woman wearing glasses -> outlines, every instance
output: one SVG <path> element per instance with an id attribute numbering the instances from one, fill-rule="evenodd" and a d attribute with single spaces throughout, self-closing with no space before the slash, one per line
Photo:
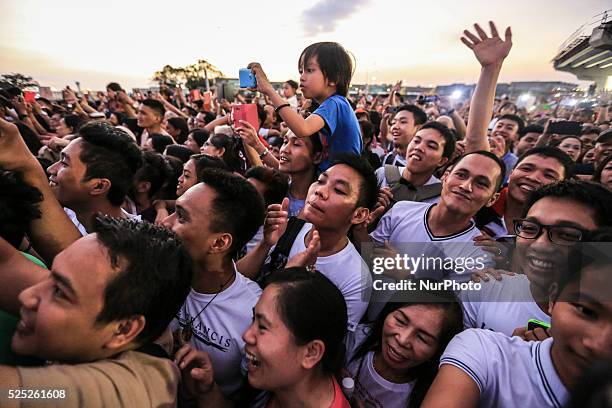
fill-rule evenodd
<path id="1" fill-rule="evenodd" d="M 550 323 L 548 304 L 551 286 L 566 270 L 569 252 L 573 245 L 583 240 L 586 232 L 598 228 L 612 225 L 612 214 L 609 210 L 612 205 L 612 193 L 603 186 L 589 182 L 567 180 L 544 186 L 533 192 L 527 200 L 522 218 L 515 220 L 515 229 L 517 236 L 517 246 L 514 253 L 516 275 L 503 277 L 500 281 L 494 280 L 484 282 L 480 291 L 465 292 L 460 295 L 464 308 L 464 324 L 466 328 L 484 328 L 504 333 L 508 335 L 518 334 L 533 338 L 541 338 L 548 335 L 543 329 L 524 334 L 529 319 L 536 319 L 545 323 Z"/>

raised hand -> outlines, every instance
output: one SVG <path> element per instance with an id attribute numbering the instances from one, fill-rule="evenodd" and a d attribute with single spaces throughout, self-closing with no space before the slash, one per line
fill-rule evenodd
<path id="1" fill-rule="evenodd" d="M 319 234 L 317 230 L 313 228 L 311 238 L 306 249 L 290 258 L 286 263 L 285 268 L 296 267 L 310 267 L 315 265 L 321 245 L 320 242 L 320 238 Z"/>
<path id="2" fill-rule="evenodd" d="M 19 172 L 25 171 L 32 168 L 40 167 L 36 158 L 31 154 L 16 125 L 8 122 L 0 117 L 0 166 L 5 170 L 9 170 Z"/>
<path id="3" fill-rule="evenodd" d="M 274 89 L 268 79 L 260 64 L 256 62 L 252 62 L 246 67 L 252 70 L 256 77 L 257 85 L 256 90 L 266 95 L 271 92 L 273 93 Z"/>
<path id="4" fill-rule="evenodd" d="M 271 246 L 275 245 L 286 230 L 288 220 L 289 198 L 284 198 L 281 204 L 272 204 L 268 206 L 267 213 L 264 224 L 264 235 L 263 239 L 266 245 Z"/>
<path id="5" fill-rule="evenodd" d="M 246 144 L 256 149 L 261 142 L 259 139 L 254 127 L 247 121 L 240 120 L 239 122 L 243 125 L 235 129 L 235 130 Z"/>
<path id="6" fill-rule="evenodd" d="M 505 33 L 505 40 L 501 39 L 493 22 L 490 20 L 491 37 L 477 24 L 473 25 L 478 36 L 465 29 L 461 40 L 465 45 L 473 51 L 481 66 L 486 66 L 501 63 L 508 55 L 512 46 L 512 35 L 510 27 L 506 28 Z"/>

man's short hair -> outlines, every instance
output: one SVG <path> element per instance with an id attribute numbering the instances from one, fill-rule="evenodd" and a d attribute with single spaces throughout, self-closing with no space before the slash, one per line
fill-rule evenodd
<path id="1" fill-rule="evenodd" d="M 600 134 L 598 138 L 596 139 L 595 143 L 610 143 L 612 140 L 612 129 L 608 129 Z"/>
<path id="2" fill-rule="evenodd" d="M 544 127 L 540 125 L 534 124 L 526 126 L 519 132 L 518 138 L 519 140 L 527 134 L 530 133 L 534 133 L 543 134 L 544 130 Z"/>
<path id="3" fill-rule="evenodd" d="M 428 118 L 426 112 L 417 106 L 413 104 L 404 104 L 397 107 L 396 114 L 402 111 L 407 111 L 412 113 L 414 118 L 415 125 L 422 125 L 426 123 Z"/>
<path id="4" fill-rule="evenodd" d="M 452 131 L 445 125 L 439 122 L 431 121 L 424 124 L 419 130 L 429 129 L 433 129 L 437 131 L 441 134 L 445 141 L 444 148 L 442 156 L 446 158 L 450 158 L 455 150 L 455 146 L 456 142 L 455 137 Z"/>
<path id="5" fill-rule="evenodd" d="M 151 198 L 157 194 L 171 176 L 172 169 L 170 169 L 168 164 L 164 158 L 164 156 L 157 152 L 147 151 L 143 153 L 143 162 L 141 167 L 138 172 L 139 176 L 139 181 L 145 181 L 150 183 L 150 187 L 148 193 L 148 197 Z"/>
<path id="6" fill-rule="evenodd" d="M 497 192 L 500 188 L 502 183 L 505 178 L 506 173 L 505 166 L 504 162 L 498 157 L 494 154 L 489 151 L 481 150 L 470 152 L 460 156 L 452 165 L 454 169 L 464 158 L 465 158 L 471 155 L 478 154 L 489 158 L 493 160 L 497 164 L 500 169 L 500 174 L 498 178 L 495 183 L 495 191 Z"/>
<path id="7" fill-rule="evenodd" d="M 591 208 L 595 212 L 594 220 L 598 228 L 612 226 L 612 214 L 609 210 L 612 206 L 612 192 L 601 184 L 588 181 L 564 180 L 542 186 L 530 194 L 524 206 L 522 217 L 526 217 L 529 210 L 537 201 L 546 197 L 552 197 L 579 203 Z"/>
<path id="8" fill-rule="evenodd" d="M 123 131 L 104 121 L 93 121 L 82 126 L 78 133 L 82 140 L 82 150 L 79 158 L 86 166 L 84 180 L 90 180 L 94 178 L 106 178 L 112 183 L 107 196 L 109 202 L 115 206 L 119 206 L 123 203 L 125 196 L 131 187 L 135 173 L 141 165 L 142 159 L 141 151 L 132 139 Z"/>
<path id="9" fill-rule="evenodd" d="M 201 181 L 214 190 L 216 194 L 211 204 L 211 214 L 215 214 L 210 219 L 210 231 L 217 233 L 229 233 L 232 237 L 232 244 L 230 250 L 230 254 L 233 258 L 255 234 L 264 221 L 265 215 L 264 201 L 254 186 L 242 177 L 219 169 L 210 168 L 204 170 L 199 174 Z"/>
<path id="10" fill-rule="evenodd" d="M 595 126 L 591 126 L 584 128 L 580 133 L 581 137 L 583 135 L 587 135 L 594 134 L 598 135 L 601 133 L 601 129 L 599 127 Z"/>
<path id="11" fill-rule="evenodd" d="M 374 171 L 368 161 L 363 159 L 359 156 L 349 153 L 339 153 L 332 156 L 330 167 L 341 164 L 347 165 L 359 174 L 361 178 L 357 203 L 357 207 L 364 207 L 370 210 L 373 208 L 377 201 L 378 192 L 377 179 Z"/>
<path id="12" fill-rule="evenodd" d="M 539 155 L 548 158 L 552 158 L 556 159 L 559 163 L 563 165 L 564 170 L 564 174 L 563 179 L 567 179 L 572 177 L 574 169 L 574 163 L 570 156 L 566 153 L 556 147 L 546 146 L 538 146 L 530 149 L 524 152 L 518 159 L 516 163 L 515 168 L 526 158 L 533 155 Z"/>
<path id="13" fill-rule="evenodd" d="M 160 101 L 153 99 L 148 99 L 142 100 L 141 104 L 150 108 L 158 115 L 163 119 L 166 111 L 164 106 Z"/>
<path id="14" fill-rule="evenodd" d="M 94 231 L 98 240 L 108 251 L 112 268 L 122 269 L 110 279 L 104 291 L 104 306 L 95 320 L 99 323 L 107 323 L 142 315 L 145 319 L 145 326 L 135 340 L 140 344 L 147 344 L 159 338 L 172 320 L 184 302 L 190 290 L 192 275 L 192 261 L 178 238 L 168 229 L 145 222 L 98 216 L 94 222 Z"/>
<path id="15" fill-rule="evenodd" d="M 512 114 L 507 114 L 500 116 L 497 121 L 503 120 L 507 120 L 514 121 L 518 126 L 518 133 L 520 134 L 524 127 L 524 121 L 518 115 Z"/>

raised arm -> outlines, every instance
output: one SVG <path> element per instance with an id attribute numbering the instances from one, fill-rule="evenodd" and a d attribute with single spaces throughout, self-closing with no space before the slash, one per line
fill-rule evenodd
<path id="1" fill-rule="evenodd" d="M 314 134 L 325 126 L 324 120 L 319 115 L 311 115 L 306 119 L 288 106 L 279 111 L 279 115 L 297 137 L 308 137 Z M 275 108 L 277 108 L 282 105 L 288 104 L 286 100 L 275 91 L 259 63 L 250 63 L 248 68 L 253 70 L 256 76 L 257 82 L 257 90 L 268 97 Z"/>
<path id="2" fill-rule="evenodd" d="M 452 365 L 446 364 L 442 365 L 421 406 L 423 408 L 472 408 L 478 405 L 480 394 L 479 388 L 469 375 L 460 369 Z"/>
<path id="3" fill-rule="evenodd" d="M 31 222 L 29 235 L 37 252 L 43 257 L 47 264 L 51 264 L 53 259 L 57 254 L 79 238 L 80 234 L 63 210 L 50 187 L 45 173 L 37 160 L 29 151 L 16 126 L 0 118 L 0 166 L 5 169 L 21 173 L 25 182 L 37 188 L 43 194 L 43 199 L 39 206 L 42 217 Z"/>
<path id="4" fill-rule="evenodd" d="M 490 150 L 487 138 L 487 127 L 491 119 L 496 86 L 503 62 L 512 47 L 512 34 L 509 26 L 505 32 L 505 40 L 501 40 L 493 22 L 489 22 L 491 33 L 491 38 L 478 24 L 474 25 L 477 36 L 465 29 L 461 41 L 472 50 L 481 66 L 481 70 L 470 107 L 465 140 L 466 144 L 465 153 L 480 150 Z"/>

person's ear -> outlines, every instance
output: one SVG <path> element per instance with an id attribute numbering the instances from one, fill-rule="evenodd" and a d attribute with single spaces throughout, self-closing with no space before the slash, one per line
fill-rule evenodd
<path id="1" fill-rule="evenodd" d="M 499 197 L 500 193 L 499 192 L 495 192 L 488 201 L 485 206 L 487 207 L 491 207 L 497 200 Z"/>
<path id="2" fill-rule="evenodd" d="M 145 181 L 141 181 L 137 183 L 136 190 L 139 193 L 145 193 L 149 191 L 151 187 L 151 182 Z"/>
<path id="3" fill-rule="evenodd" d="M 219 148 L 218 148 L 220 152 L 220 156 L 224 156 L 225 152 L 225 148 L 223 147 Z"/>
<path id="4" fill-rule="evenodd" d="M 112 323 L 113 327 L 111 338 L 104 343 L 104 348 L 110 350 L 121 350 L 134 341 L 144 328 L 146 323 L 146 318 L 142 315 L 138 315 L 127 319 L 123 319 Z"/>
<path id="5" fill-rule="evenodd" d="M 447 157 L 442 157 L 438 163 L 437 166 L 438 168 L 443 166 L 448 162 L 449 158 Z"/>
<path id="6" fill-rule="evenodd" d="M 301 365 L 305 370 L 309 370 L 316 366 L 322 359 L 324 355 L 325 351 L 325 344 L 320 340 L 314 340 L 301 347 L 304 347 L 304 353 L 301 360 Z"/>
<path id="7" fill-rule="evenodd" d="M 353 212 L 351 220 L 351 224 L 357 225 L 362 223 L 367 220 L 370 214 L 370 212 L 367 208 L 363 207 L 359 207 Z"/>
<path id="8" fill-rule="evenodd" d="M 233 243 L 233 238 L 231 234 L 227 233 L 221 233 L 213 237 L 212 243 L 210 249 L 211 253 L 219 253 L 227 251 L 230 249 Z"/>
<path id="9" fill-rule="evenodd" d="M 103 195 L 107 194 L 110 189 L 112 184 L 110 180 L 105 178 L 96 178 L 88 181 L 87 183 L 89 186 L 90 192 L 89 190 L 90 195 L 94 195 L 96 196 Z"/>

